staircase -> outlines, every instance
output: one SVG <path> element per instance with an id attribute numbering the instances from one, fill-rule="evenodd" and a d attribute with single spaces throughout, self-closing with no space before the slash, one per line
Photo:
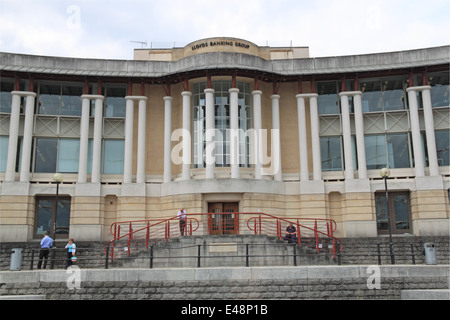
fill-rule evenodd
<path id="1" fill-rule="evenodd" d="M 277 238 L 264 235 L 210 235 L 208 236 L 188 236 L 169 239 L 167 242 L 160 242 L 147 249 L 143 247 L 133 250 L 130 255 L 123 255 L 110 264 L 110 268 L 185 268 L 208 267 L 240 267 L 314 265 L 323 265 L 336 264 L 336 260 L 331 255 L 324 253 L 318 253 L 313 249 L 306 247 L 301 247 L 297 244 L 290 244 Z"/>
<path id="2" fill-rule="evenodd" d="M 111 257 L 111 267 L 160 268 L 175 267 L 179 268 L 198 267 L 210 267 L 275 266 L 289 266 L 313 264 L 327 264 L 335 262 L 337 249 L 342 251 L 341 241 L 333 236 L 336 226 L 335 222 L 329 219 L 285 218 L 280 218 L 263 213 L 208 213 L 204 214 L 190 214 L 187 218 L 185 235 L 181 236 L 178 221 L 175 217 L 167 219 L 156 219 L 141 221 L 116 222 L 111 227 L 111 232 L 113 239 L 105 244 L 105 252 Z M 292 223 L 296 228 L 296 244 L 289 244 L 284 239 L 285 227 Z"/>

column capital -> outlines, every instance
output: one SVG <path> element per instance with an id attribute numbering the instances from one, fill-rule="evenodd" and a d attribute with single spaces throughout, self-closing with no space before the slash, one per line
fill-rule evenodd
<path id="1" fill-rule="evenodd" d="M 192 92 L 188 91 L 184 91 L 180 94 L 183 96 L 192 96 Z"/>
<path id="2" fill-rule="evenodd" d="M 260 90 L 254 90 L 253 92 L 252 90 L 252 95 L 262 95 L 262 91 Z"/>
<path id="3" fill-rule="evenodd" d="M 406 89 L 406 92 L 415 91 L 417 92 L 418 91 L 431 90 L 431 86 L 427 85 L 425 86 L 420 86 L 410 87 Z"/>
<path id="4" fill-rule="evenodd" d="M 125 100 L 143 100 L 147 101 L 149 99 L 145 96 L 127 96 L 126 95 Z"/>
<path id="5" fill-rule="evenodd" d="M 318 97 L 318 94 L 316 93 L 306 93 L 304 94 L 297 94 L 296 96 L 297 100 L 299 98 L 313 98 Z"/>
<path id="6" fill-rule="evenodd" d="M 237 88 L 230 88 L 229 91 L 229 93 L 239 93 L 239 89 Z"/>
<path id="7" fill-rule="evenodd" d="M 361 95 L 364 93 L 361 91 L 347 91 L 343 92 L 341 92 L 340 91 L 339 96 L 343 97 L 341 96 L 354 96 Z"/>
<path id="8" fill-rule="evenodd" d="M 274 94 L 272 95 L 271 96 L 272 101 L 274 99 L 280 99 L 280 95 L 276 94 Z"/>
<path id="9" fill-rule="evenodd" d="M 207 93 L 213 93 L 211 94 L 215 93 L 215 90 L 211 88 L 206 88 L 204 91 L 205 95 Z"/>
<path id="10" fill-rule="evenodd" d="M 36 93 L 27 91 L 13 91 L 12 90 L 11 95 L 25 96 L 29 96 L 36 97 Z"/>
<path id="11" fill-rule="evenodd" d="M 169 96 L 166 96 L 162 99 L 165 101 L 173 101 L 173 97 Z"/>
<path id="12" fill-rule="evenodd" d="M 84 94 L 80 97 L 83 99 L 89 99 L 94 100 L 99 99 L 103 100 L 104 98 L 104 96 L 102 95 L 96 95 Z"/>

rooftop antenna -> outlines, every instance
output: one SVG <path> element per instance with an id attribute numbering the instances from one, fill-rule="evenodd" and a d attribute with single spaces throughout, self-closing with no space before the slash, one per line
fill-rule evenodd
<path id="1" fill-rule="evenodd" d="M 142 45 L 142 47 L 143 49 L 146 45 L 147 47 L 147 42 L 145 41 L 129 41 L 133 43 L 138 43 Z"/>

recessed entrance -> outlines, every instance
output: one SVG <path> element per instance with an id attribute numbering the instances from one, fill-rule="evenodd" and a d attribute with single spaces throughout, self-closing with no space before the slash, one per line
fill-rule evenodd
<path id="1" fill-rule="evenodd" d="M 215 202 L 213 203 L 208 203 L 208 213 L 214 213 L 208 216 L 208 227 L 210 235 L 221 234 L 239 234 L 239 215 L 234 213 L 236 213 L 239 211 L 239 202 Z"/>

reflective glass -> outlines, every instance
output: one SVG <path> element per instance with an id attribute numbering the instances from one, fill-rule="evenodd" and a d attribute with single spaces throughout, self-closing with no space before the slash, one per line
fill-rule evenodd
<path id="1" fill-rule="evenodd" d="M 55 115 L 59 115 L 61 106 L 61 85 L 57 84 L 53 84 L 42 82 L 40 84 L 40 88 L 38 100 L 38 114 Z"/>
<path id="2" fill-rule="evenodd" d="M 36 142 L 35 165 L 35 172 L 50 173 L 56 173 L 57 151 L 57 142 L 58 142 L 56 138 L 38 138 Z"/>
<path id="3" fill-rule="evenodd" d="M 4 172 L 6 171 L 7 161 L 8 151 L 9 141 L 9 137 L 7 136 L 0 136 L 0 172 Z"/>
<path id="4" fill-rule="evenodd" d="M 341 142 L 341 137 L 321 137 L 320 140 L 321 147 L 322 165 L 322 171 L 338 171 L 342 170 Z"/>
<path id="5" fill-rule="evenodd" d="M 104 159 L 103 174 L 123 174 L 124 150 L 124 140 L 104 140 Z"/>
<path id="6" fill-rule="evenodd" d="M 62 96 L 61 115 L 81 116 L 81 96 L 83 92 L 83 85 L 65 85 L 65 83 L 62 87 Z"/>
<path id="7" fill-rule="evenodd" d="M 450 131 L 448 130 L 445 130 L 441 131 L 435 131 L 435 135 L 437 154 L 438 162 L 439 166 L 449 166 L 450 164 Z"/>
<path id="8" fill-rule="evenodd" d="M 62 139 L 59 141 L 58 164 L 58 172 L 67 173 L 74 173 L 78 172 L 79 158 L 80 143 L 79 139 Z"/>

